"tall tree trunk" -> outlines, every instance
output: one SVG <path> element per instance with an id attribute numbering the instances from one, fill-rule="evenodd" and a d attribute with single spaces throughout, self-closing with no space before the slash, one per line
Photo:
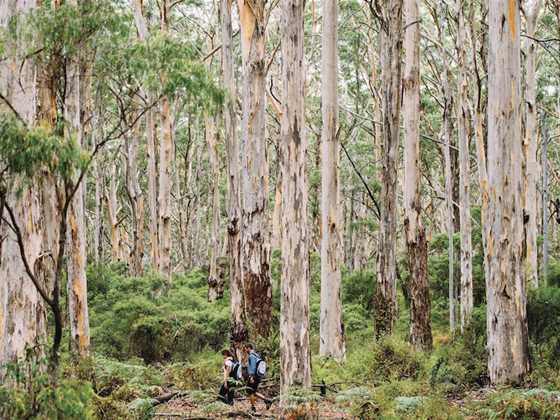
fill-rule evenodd
<path id="1" fill-rule="evenodd" d="M 380 37 L 382 69 L 381 74 L 383 89 L 383 145 L 384 151 L 382 159 L 381 182 L 381 214 L 379 230 L 377 272 L 377 284 L 375 302 L 375 332 L 377 337 L 389 334 L 393 331 L 397 315 L 396 281 L 397 203 L 397 166 L 400 123 L 401 89 L 402 14 L 403 0 L 389 0 L 386 4 L 380 32 Z"/>
<path id="2" fill-rule="evenodd" d="M 117 186 L 118 179 L 117 177 L 118 173 L 116 164 L 114 161 L 111 166 L 109 185 L 109 191 L 106 198 L 108 215 L 111 232 L 111 239 L 112 261 L 122 261 L 121 244 L 121 239 L 118 216 L 119 211 L 118 207 Z"/>
<path id="3" fill-rule="evenodd" d="M 280 342 L 280 382 L 281 394 L 285 396 L 290 386 L 311 387 L 311 378 L 309 337 L 309 289 L 310 285 L 308 245 L 309 241 L 307 208 L 308 198 L 306 166 L 307 148 L 304 107 L 305 90 L 304 43 L 304 0 L 282 0 L 283 27 L 282 46 L 282 65 L 283 93 L 280 148 L 280 157 L 282 188 L 282 264 L 281 287 Z"/>
<path id="4" fill-rule="evenodd" d="M 427 245 L 425 232 L 421 219 L 420 184 L 420 139 L 419 132 L 420 110 L 420 29 L 418 0 L 404 0 L 405 34 L 404 40 L 405 58 L 403 84 L 403 112 L 405 141 L 404 156 L 404 221 L 408 254 L 410 294 L 410 341 L 418 350 L 430 350 L 432 346 L 431 317 L 431 309 L 427 271 Z"/>
<path id="5" fill-rule="evenodd" d="M 83 184 L 79 185 L 68 210 L 67 221 L 68 225 L 67 232 L 68 256 L 67 271 L 67 293 L 71 341 L 71 349 L 81 357 L 86 357 L 89 353 L 90 341 L 86 270 L 87 261 L 86 250 L 86 234 L 83 195 Z M 79 146 L 83 146 L 83 130 L 81 116 L 83 101 L 80 94 L 82 81 L 80 75 L 80 54 L 78 53 L 66 66 L 67 79 L 65 105 L 65 118 L 67 125 L 65 133 L 68 142 L 74 136 Z M 76 2 L 72 1 L 72 6 L 77 7 Z"/>
<path id="6" fill-rule="evenodd" d="M 171 202 L 172 180 L 173 152 L 173 138 L 169 99 L 165 96 L 162 100 L 161 110 L 162 134 L 159 146 L 159 185 L 158 208 L 159 224 L 158 228 L 159 242 L 159 248 L 158 252 L 159 260 L 159 271 L 170 280 L 171 273 Z"/>
<path id="7" fill-rule="evenodd" d="M 269 332 L 272 313 L 272 290 L 270 278 L 270 250 L 268 221 L 266 213 L 268 192 L 268 174 L 265 131 L 265 73 L 266 69 L 265 54 L 265 34 L 266 30 L 265 1 L 238 0 L 240 20 L 243 85 L 242 91 L 241 158 L 241 203 L 242 207 L 241 254 L 241 266 L 245 300 L 245 309 L 252 335 L 267 336 Z"/>
<path id="8" fill-rule="evenodd" d="M 519 382 L 529 370 L 525 283 L 522 264 L 523 222 L 523 210 L 521 205 L 522 185 L 520 161 L 521 157 L 520 72 L 520 22 L 518 1 L 496 0 L 489 10 L 488 95 L 488 154 L 489 198 L 488 217 L 490 222 L 488 271 L 487 286 L 487 327 L 489 360 L 488 365 L 490 379 L 493 384 Z"/>
<path id="9" fill-rule="evenodd" d="M 525 5 L 526 27 L 527 32 L 525 58 L 526 65 L 525 86 L 525 107 L 526 128 L 523 149 L 526 173 L 524 175 L 524 205 L 526 222 L 525 227 L 525 257 L 524 264 L 526 284 L 532 287 L 538 287 L 538 278 L 537 223 L 538 218 L 537 209 L 537 184 L 538 180 L 537 149 L 538 137 L 537 126 L 536 97 L 537 92 L 536 79 L 536 44 L 534 40 L 538 18 L 542 5 L 542 0 L 526 0 Z"/>
<path id="10" fill-rule="evenodd" d="M 219 187 L 220 175 L 219 157 L 217 147 L 217 135 L 214 118 L 206 115 L 205 119 L 206 133 L 211 171 L 211 186 L 212 198 L 211 215 L 210 250 L 209 254 L 210 260 L 210 265 L 208 281 L 208 300 L 212 302 L 223 297 L 223 278 L 218 275 L 218 257 L 220 253 L 220 191 Z"/>
<path id="11" fill-rule="evenodd" d="M 132 243 L 132 248 L 130 257 L 132 274 L 136 276 L 142 275 L 143 269 L 144 245 L 144 217 L 145 213 L 144 198 L 140 186 L 138 176 L 138 144 L 140 140 L 140 126 L 137 124 L 132 131 L 132 135 L 126 136 L 127 182 L 127 191 L 131 206 L 133 234 Z"/>
<path id="12" fill-rule="evenodd" d="M 476 153 L 478 169 L 478 177 L 480 194 L 481 212 L 482 248 L 484 271 L 485 278 L 488 278 L 488 252 L 487 248 L 489 229 L 488 211 L 489 199 L 488 184 L 487 161 L 483 123 L 484 121 L 482 98 L 482 79 L 480 75 L 477 45 L 477 40 L 474 17 L 474 8 L 471 8 L 469 13 L 470 29 L 469 33 L 471 42 L 472 62 L 471 70 L 475 77 L 475 82 L 473 88 L 472 100 L 469 105 L 471 110 L 476 148 Z"/>
<path id="13" fill-rule="evenodd" d="M 27 274 L 20 253 L 16 236 L 5 223 L 0 223 L 0 234 L 3 238 L 0 257 L 0 364 L 16 361 L 25 357 L 27 348 L 36 348 L 46 339 L 46 330 L 47 316 L 45 304 Z M 17 0 L 7 7 L 0 8 L 0 27 L 5 29 L 9 22 L 15 22 L 17 40 L 14 45 L 8 45 L 6 63 L 0 63 L 2 93 L 28 125 L 33 125 L 35 121 L 37 88 L 35 84 L 35 68 L 30 60 L 21 61 L 26 52 L 25 40 L 19 38 L 20 30 L 20 19 L 24 19 L 26 14 L 36 7 L 36 3 Z M 50 243 L 43 243 L 41 220 L 41 182 L 36 185 L 27 186 L 20 195 L 10 194 L 6 197 L 13 210 L 24 239 L 27 258 L 33 268 L 39 268 L 42 260 L 48 260 L 49 256 L 41 257 L 44 251 L 55 252 L 49 248 Z M 16 186 L 23 186 L 21 180 L 16 180 Z"/>
<path id="14" fill-rule="evenodd" d="M 93 163 L 93 175 L 95 178 L 95 187 L 93 231 L 93 259 L 96 264 L 100 263 L 102 256 L 102 200 L 102 186 L 103 176 L 102 172 L 99 168 L 99 163 L 97 159 Z"/>
<path id="15" fill-rule="evenodd" d="M 145 120 L 146 122 L 147 142 L 146 146 L 148 162 L 148 204 L 150 217 L 148 225 L 149 229 L 150 245 L 150 257 L 152 268 L 159 268 L 159 225 L 158 202 L 158 179 L 157 150 L 158 144 L 157 140 L 156 113 L 154 110 L 149 110 L 146 114 Z M 134 19 L 139 39 L 143 41 L 147 40 L 149 36 L 149 31 L 147 22 L 143 12 L 143 0 L 131 0 Z M 150 95 L 143 92 L 150 102 L 151 99 Z M 142 248 L 142 255 L 144 250 Z M 143 241 L 141 246 L 143 247 Z"/>
<path id="16" fill-rule="evenodd" d="M 543 124 L 543 135 L 541 151 L 542 181 L 542 234 L 543 238 L 542 251 L 542 282 L 544 286 L 548 286 L 548 274 L 549 252 L 549 241 L 548 222 L 549 218 L 548 209 L 549 194 L 548 163 L 548 142 L 549 142 L 546 124 Z"/>
<path id="17" fill-rule="evenodd" d="M 171 277 L 171 214 L 172 210 L 171 205 L 172 177 L 174 158 L 174 148 L 173 129 L 170 100 L 167 96 L 163 96 L 161 103 L 161 140 L 159 146 L 159 182 L 158 209 L 159 223 L 158 232 L 159 238 L 159 270 L 169 281 Z M 167 0 L 163 0 L 160 6 L 160 14 L 161 30 L 165 35 L 168 31 L 168 19 L 169 5 Z M 166 74 L 161 74 L 162 84 L 165 80 Z"/>
<path id="18" fill-rule="evenodd" d="M 158 169 L 156 151 L 158 147 L 157 129 L 156 122 L 156 112 L 153 110 L 147 112 L 146 123 L 147 121 L 147 147 L 148 169 L 148 191 L 149 219 L 150 255 L 151 264 L 154 269 L 159 268 L 159 216 L 157 198 L 158 200 Z"/>
<path id="19" fill-rule="evenodd" d="M 466 38 L 466 32 L 464 18 L 464 0 L 456 0 L 456 12 L 458 19 L 456 46 L 458 62 L 458 99 L 457 110 L 459 157 L 459 180 L 460 184 L 459 193 L 460 223 L 461 277 L 460 298 L 461 306 L 460 310 L 461 330 L 463 332 L 470 320 L 473 307 L 472 253 L 471 226 L 470 199 L 470 160 L 469 143 L 470 133 L 468 129 L 469 108 L 468 103 L 468 85 L 465 48 Z"/>
<path id="20" fill-rule="evenodd" d="M 337 36 L 338 16 L 338 6 L 336 0 L 326 0 L 323 4 L 322 61 L 322 118 L 321 153 L 321 264 L 320 339 L 320 355 L 329 356 L 342 361 L 345 357 L 344 330 L 342 320 L 341 293 L 341 270 L 343 247 L 340 192 L 339 171 L 339 146 L 337 137 L 338 119 L 338 84 L 337 79 L 338 63 Z"/>
<path id="21" fill-rule="evenodd" d="M 447 52 L 444 48 L 444 39 L 447 28 L 446 5 L 441 1 L 442 16 L 441 22 L 435 21 L 438 28 L 439 48 L 439 54 L 442 61 L 443 70 L 441 76 L 442 82 L 443 108 L 443 125 L 442 132 L 444 163 L 445 193 L 446 199 L 447 215 L 448 257 L 449 319 L 451 332 L 455 332 L 457 311 L 456 304 L 456 291 L 454 275 L 454 263 L 455 257 L 453 240 L 455 228 L 454 191 L 452 153 L 451 143 L 453 135 L 453 129 L 451 120 L 453 105 L 453 98 L 449 81 L 449 65 L 447 57 Z"/>
<path id="22" fill-rule="evenodd" d="M 234 345 L 241 343 L 247 339 L 247 332 L 245 320 L 243 283 L 241 279 L 240 250 L 241 241 L 240 236 L 240 191 L 239 168 L 240 164 L 239 147 L 236 132 L 236 118 L 235 107 L 236 95 L 233 55 L 232 24 L 231 20 L 232 0 L 221 0 L 222 70 L 226 96 L 224 108 L 224 129 L 228 161 L 228 244 L 230 263 L 230 284 L 231 306 L 231 337 Z"/>
<path id="23" fill-rule="evenodd" d="M 272 217 L 272 232 L 271 245 L 272 249 L 279 249 L 281 246 L 281 209 L 282 205 L 281 180 L 277 178 L 276 182 L 274 203 L 274 207 Z"/>

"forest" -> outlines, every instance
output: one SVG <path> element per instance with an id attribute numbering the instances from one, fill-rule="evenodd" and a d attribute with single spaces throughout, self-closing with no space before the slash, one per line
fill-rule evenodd
<path id="1" fill-rule="evenodd" d="M 0 419 L 400 419 L 560 419 L 560 0 L 0 0 Z"/>

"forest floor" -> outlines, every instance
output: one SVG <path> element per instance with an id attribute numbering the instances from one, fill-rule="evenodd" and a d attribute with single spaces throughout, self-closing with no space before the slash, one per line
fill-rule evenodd
<path id="1" fill-rule="evenodd" d="M 186 420 L 226 419 L 276 419 L 282 417 L 279 405 L 275 402 L 268 411 L 263 403 L 258 401 L 255 413 L 251 411 L 250 402 L 246 399 L 236 400 L 233 407 L 220 403 L 221 407 L 213 405 L 213 409 L 211 413 L 206 406 L 200 406 L 190 401 L 188 397 L 180 397 L 160 406 L 154 415 L 154 420 L 171 420 L 182 419 Z M 349 419 L 354 417 L 351 414 L 337 406 L 333 398 L 326 398 L 319 403 L 313 406 L 313 411 L 322 419 Z"/>

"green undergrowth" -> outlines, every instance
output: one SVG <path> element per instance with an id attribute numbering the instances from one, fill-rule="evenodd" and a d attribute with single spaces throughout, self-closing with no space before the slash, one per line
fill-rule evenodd
<path id="1" fill-rule="evenodd" d="M 407 342 L 409 326 L 407 302 L 401 289 L 399 296 L 399 316 L 394 335 L 375 341 L 373 337 L 371 300 L 365 297 L 373 293 L 374 274 L 370 272 L 343 273 L 342 293 L 347 351 L 344 363 L 318 356 L 319 276 L 312 275 L 311 299 L 311 318 L 312 382 L 316 385 L 327 384 L 327 400 L 321 399 L 318 385 L 310 391 L 296 390 L 290 394 L 289 413 L 296 418 L 321 418 L 321 410 L 327 409 L 365 419 L 444 419 L 467 418 L 523 419 L 552 418 L 559 412 L 560 373 L 558 339 L 560 335 L 560 289 L 553 287 L 531 291 L 528 296 L 528 314 L 532 369 L 521 389 L 503 388 L 494 391 L 488 388 L 485 341 L 486 322 L 484 305 L 476 306 L 470 326 L 461 334 L 450 335 L 447 325 L 447 301 L 436 297 L 432 303 L 434 350 L 429 353 L 416 352 Z M 91 324 L 93 349 L 92 357 L 79 363 L 63 352 L 59 386 L 54 389 L 47 386 L 47 377 L 38 365 L 32 373 L 13 366 L 11 373 L 18 386 L 0 385 L 0 418 L 49 418 L 148 419 L 154 416 L 153 398 L 171 389 L 183 390 L 202 415 L 214 418 L 229 409 L 214 398 L 222 379 L 220 350 L 228 344 L 229 314 L 227 290 L 224 300 L 212 304 L 207 302 L 206 272 L 201 270 L 174 276 L 170 285 L 156 274 L 149 273 L 141 277 L 128 277 L 124 265 L 89 267 Z M 279 332 L 274 328 L 269 338 L 256 340 L 255 344 L 268 363 L 269 380 L 279 382 Z M 277 320 L 279 305 L 277 255 L 273 260 L 273 318 Z M 317 259 L 311 259 L 312 273 L 318 270 Z M 277 397 L 275 389 L 268 389 L 270 397 Z"/>

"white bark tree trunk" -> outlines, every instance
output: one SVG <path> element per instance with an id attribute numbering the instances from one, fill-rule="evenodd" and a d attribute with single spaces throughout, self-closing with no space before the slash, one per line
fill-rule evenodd
<path id="1" fill-rule="evenodd" d="M 0 364 L 21 360 L 26 355 L 26 348 L 38 346 L 45 341 L 47 316 L 45 304 L 27 274 L 22 259 L 15 234 L 2 222 L 0 233 L 3 237 L 0 256 Z M 31 61 L 27 60 L 22 64 L 22 58 L 26 52 L 25 42 L 21 39 L 17 39 L 16 44 L 7 49 L 8 54 L 7 63 L 0 64 L 3 94 L 27 123 L 32 126 L 35 121 L 37 88 L 35 70 Z M 27 258 L 32 268 L 39 270 L 42 260 L 48 260 L 49 256 L 40 257 L 45 252 L 55 252 L 49 248 L 50 243 L 43 243 L 41 203 L 41 181 L 37 185 L 25 188 L 21 195 L 8 194 L 7 200 L 12 207 L 23 236 Z M 18 13 L 20 18 L 37 6 L 34 1 L 17 0 L 10 4 L 6 2 L 0 6 L 0 25 L 3 29 Z M 16 30 L 19 34 L 19 23 L 16 23 Z M 21 183 L 18 179 L 17 186 Z"/>
<path id="2" fill-rule="evenodd" d="M 131 264 L 131 271 L 133 275 L 138 276 L 142 275 L 143 271 L 144 243 L 144 226 L 145 222 L 144 217 L 145 213 L 144 198 L 140 186 L 138 175 L 138 146 L 141 134 L 140 127 L 138 124 L 132 130 L 132 134 L 125 137 L 126 145 L 127 180 L 126 178 L 127 191 L 131 206 L 132 226 L 133 231 L 132 246 L 130 258 Z"/>
<path id="3" fill-rule="evenodd" d="M 438 25 L 439 51 L 443 69 L 441 77 L 442 81 L 442 93 L 444 102 L 442 135 L 444 162 L 445 194 L 446 198 L 447 216 L 446 222 L 448 241 L 448 281 L 449 291 L 448 295 L 449 303 L 449 315 L 450 329 L 453 334 L 456 328 L 456 298 L 454 272 L 454 243 L 453 238 L 455 230 L 455 216 L 453 200 L 453 179 L 452 162 L 451 141 L 453 133 L 452 124 L 450 120 L 453 106 L 453 98 L 449 82 L 449 65 L 447 57 L 447 52 L 444 47 L 444 39 L 447 26 L 447 18 L 445 12 L 445 6 L 442 1 L 441 6 L 443 11 L 441 21 L 435 23 Z"/>
<path id="4" fill-rule="evenodd" d="M 232 0 L 221 0 L 222 69 L 224 84 L 226 91 L 226 98 L 224 108 L 224 129 L 228 159 L 228 244 L 230 263 L 230 285 L 232 326 L 231 331 L 232 342 L 235 346 L 247 339 L 247 332 L 244 313 L 244 298 L 243 285 L 241 279 L 240 250 L 240 219 L 241 215 L 240 204 L 240 190 L 239 169 L 240 163 L 239 146 L 237 138 L 235 103 L 237 96 L 235 82 L 233 55 L 232 23 L 231 18 Z"/>
<path id="5" fill-rule="evenodd" d="M 470 160 L 469 143 L 470 133 L 468 127 L 469 112 L 468 95 L 468 80 L 467 75 L 465 46 L 466 40 L 466 32 L 464 18 L 464 0 L 456 0 L 456 12 L 458 19 L 456 46 L 458 66 L 458 101 L 456 109 L 457 117 L 459 156 L 459 178 L 460 236 L 461 240 L 460 245 L 461 256 L 460 296 L 461 305 L 460 310 L 461 331 L 464 331 L 470 320 L 473 308 L 472 252 L 470 200 Z"/>
<path id="6" fill-rule="evenodd" d="M 420 138 L 419 133 L 420 111 L 420 28 L 418 0 L 404 0 L 405 27 L 406 27 L 404 40 L 405 58 L 403 81 L 403 110 L 405 145 L 404 150 L 404 186 L 403 190 L 404 214 L 404 221 L 408 254 L 410 297 L 410 341 L 418 350 L 428 350 L 432 349 L 431 310 L 427 266 L 427 245 L 425 232 L 421 218 L 420 185 Z"/>
<path id="7" fill-rule="evenodd" d="M 242 210 L 241 249 L 241 269 L 245 303 L 245 311 L 252 335 L 268 336 L 272 314 L 272 290 L 270 278 L 270 248 L 268 220 L 266 215 L 268 191 L 268 171 L 266 151 L 265 122 L 265 107 L 266 103 L 265 88 L 266 65 L 265 56 L 265 37 L 266 29 L 265 0 L 238 0 L 240 20 L 243 86 L 242 91 L 241 156 L 241 200 Z"/>
<path id="8" fill-rule="evenodd" d="M 163 96 L 161 103 L 161 140 L 159 146 L 159 188 L 158 205 L 159 227 L 158 231 L 159 239 L 159 270 L 169 281 L 171 277 L 171 216 L 172 208 L 171 204 L 172 178 L 174 159 L 174 147 L 173 128 L 171 112 L 171 106 L 168 96 Z M 169 5 L 167 0 L 163 0 L 161 6 L 160 14 L 161 30 L 164 34 L 168 32 L 168 12 Z M 164 82 L 166 74 L 160 76 Z"/>
<path id="9" fill-rule="evenodd" d="M 337 137 L 338 119 L 338 50 L 337 45 L 338 9 L 337 0 L 326 0 L 323 4 L 322 60 L 322 113 L 321 158 L 321 279 L 320 324 L 320 355 L 329 356 L 339 361 L 345 359 L 345 345 L 342 318 L 341 291 L 341 270 L 343 251 L 343 247 L 339 171 L 339 146 Z"/>
<path id="10" fill-rule="evenodd" d="M 68 305 L 71 340 L 71 349 L 81 357 L 86 357 L 89 353 L 90 340 L 87 295 L 87 288 L 86 267 L 87 263 L 86 248 L 86 236 L 83 194 L 83 187 L 81 183 L 75 194 L 68 210 L 67 221 L 68 225 L 67 232 L 68 256 L 67 271 L 67 287 Z M 67 65 L 67 82 L 65 104 L 65 118 L 67 125 L 65 132 L 66 140 L 70 141 L 73 136 L 79 145 L 83 146 L 83 129 L 81 119 L 81 113 L 83 105 L 83 100 L 80 94 L 82 81 L 80 77 L 80 54 L 78 53 Z M 72 0 L 71 5 L 76 6 L 76 2 Z"/>
<path id="11" fill-rule="evenodd" d="M 489 196 L 488 219 L 490 223 L 487 248 L 489 253 L 487 287 L 487 344 L 489 356 L 488 367 L 492 384 L 519 382 L 529 370 L 525 283 L 523 274 L 522 257 L 523 236 L 522 179 L 520 162 L 522 151 L 521 142 L 520 87 L 520 22 L 518 1 L 496 0 L 489 9 L 488 88 L 488 158 Z"/>
<path id="12" fill-rule="evenodd" d="M 309 289 L 310 285 L 308 251 L 309 242 L 307 206 L 308 202 L 308 190 L 306 169 L 307 143 L 305 127 L 304 100 L 305 96 L 304 35 L 304 0 L 282 0 L 283 27 L 282 46 L 282 66 L 283 92 L 280 149 L 280 157 L 282 188 L 282 264 L 281 287 L 280 342 L 280 382 L 281 394 L 285 396 L 290 386 L 310 387 L 311 381 L 309 335 Z"/>
<path id="13" fill-rule="evenodd" d="M 542 181 L 542 234 L 543 238 L 542 251 L 542 282 L 546 287 L 548 284 L 548 274 L 549 252 L 549 240 L 548 221 L 549 217 L 548 206 L 549 197 L 548 160 L 548 132 L 545 124 L 543 127 L 543 137 L 541 151 Z"/>
<path id="14" fill-rule="evenodd" d="M 526 29 L 527 35 L 525 57 L 526 68 L 525 83 L 525 107 L 526 126 L 523 150 L 525 164 L 524 185 L 524 207 L 527 220 L 525 227 L 525 276 L 527 284 L 532 287 L 538 287 L 538 263 L 537 236 L 538 231 L 537 222 L 538 218 L 537 207 L 537 189 L 538 175 L 537 154 L 538 132 L 536 101 L 537 88 L 536 73 L 536 49 L 537 45 L 534 40 L 538 18 L 542 7 L 542 0 L 527 0 L 525 5 Z"/>
<path id="15" fill-rule="evenodd" d="M 111 232 L 111 248 L 112 252 L 111 255 L 113 261 L 122 261 L 121 243 L 121 239 L 118 216 L 119 211 L 118 204 L 117 190 L 118 184 L 117 185 L 118 179 L 117 177 L 118 173 L 116 163 L 112 162 L 110 171 L 109 190 L 106 197 L 108 216 Z"/>
<path id="16" fill-rule="evenodd" d="M 375 333 L 377 337 L 389 334 L 393 331 L 397 315 L 396 279 L 397 205 L 397 166 L 400 123 L 401 91 L 402 11 L 403 0 L 388 0 L 383 11 L 383 21 L 380 33 L 381 57 L 382 67 L 381 75 L 383 90 L 383 144 L 384 152 L 382 158 L 381 183 L 381 215 L 379 227 L 377 273 L 377 283 L 375 302 Z"/>
<path id="17" fill-rule="evenodd" d="M 212 195 L 210 241 L 210 253 L 209 251 L 210 264 L 208 282 L 208 300 L 212 302 L 223 297 L 223 281 L 222 277 L 218 276 L 218 267 L 217 262 L 220 251 L 220 191 L 219 187 L 220 177 L 220 172 L 219 159 L 217 147 L 217 136 L 214 117 L 206 116 L 205 119 L 206 134 L 211 172 L 211 189 Z"/>
<path id="18" fill-rule="evenodd" d="M 96 264 L 100 263 L 102 256 L 102 249 L 101 245 L 102 237 L 102 182 L 103 178 L 102 171 L 100 171 L 98 161 L 94 159 L 93 166 L 93 175 L 95 178 L 95 194 L 93 229 L 93 259 Z"/>
<path id="19" fill-rule="evenodd" d="M 156 114 L 154 110 L 148 111 L 146 119 L 147 127 L 148 183 L 148 196 L 149 212 L 150 216 L 148 226 L 149 226 L 150 248 L 150 258 L 152 266 L 156 270 L 159 266 L 159 225 L 158 223 L 159 217 L 157 200 L 158 196 L 158 169 L 156 151 L 158 147 L 158 143 L 156 122 Z"/>

